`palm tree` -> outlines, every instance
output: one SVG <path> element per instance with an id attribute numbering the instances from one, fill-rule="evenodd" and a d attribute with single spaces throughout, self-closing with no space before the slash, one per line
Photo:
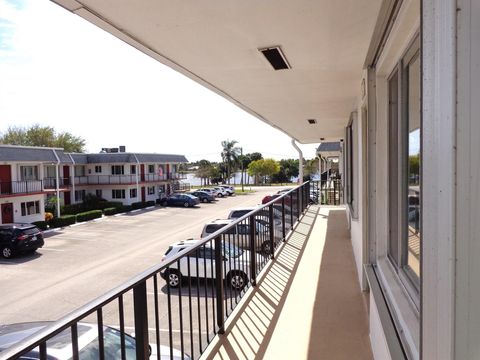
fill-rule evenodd
<path id="1" fill-rule="evenodd" d="M 224 163 L 226 167 L 228 183 L 230 183 L 231 172 L 234 167 L 238 162 L 239 157 L 240 153 L 240 148 L 234 146 L 239 142 L 234 140 L 230 141 L 231 140 L 226 140 L 221 142 L 222 148 L 221 156 Z"/>

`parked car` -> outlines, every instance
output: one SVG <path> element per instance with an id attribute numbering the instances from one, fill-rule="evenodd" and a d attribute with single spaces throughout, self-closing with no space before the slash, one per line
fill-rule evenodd
<path id="1" fill-rule="evenodd" d="M 233 186 L 227 185 L 218 185 L 221 187 L 225 189 L 229 194 L 229 196 L 232 196 L 235 192 L 235 188 Z"/>
<path id="2" fill-rule="evenodd" d="M 219 192 L 218 191 L 213 189 L 214 188 L 202 188 L 197 191 L 203 191 L 208 193 L 215 197 L 218 197 Z"/>
<path id="3" fill-rule="evenodd" d="M 229 192 L 227 192 L 227 190 L 225 188 L 221 187 L 213 187 L 215 188 L 212 188 L 218 192 L 218 196 L 221 197 L 229 196 Z"/>
<path id="4" fill-rule="evenodd" d="M 0 353 L 10 347 L 51 324 L 51 322 L 44 321 L 42 322 L 35 322 L 19 323 L 7 325 L 0 325 Z M 98 359 L 98 325 L 89 323 L 78 323 L 77 327 L 78 335 L 79 359 Z M 58 360 L 71 359 L 72 355 L 72 346 L 70 329 L 68 328 L 47 341 L 47 360 Z M 115 328 L 103 326 L 104 337 L 104 352 L 106 360 L 115 360 L 121 358 L 121 332 Z M 125 345 L 126 359 L 131 360 L 136 359 L 136 353 L 135 338 L 125 333 Z M 39 349 L 35 348 L 18 359 L 23 360 L 27 360 L 40 359 Z M 170 348 L 160 345 L 160 359 L 165 360 L 170 359 Z M 182 356 L 181 352 L 177 349 L 173 349 L 173 360 L 191 359 L 188 355 Z M 154 344 L 150 344 L 150 359 L 157 359 L 157 346 Z"/>
<path id="5" fill-rule="evenodd" d="M 161 276 L 169 283 L 169 286 L 174 288 L 181 285 L 182 278 L 188 276 L 190 267 L 190 277 L 197 278 L 215 278 L 215 247 L 207 245 L 200 247 L 193 253 L 189 257 L 185 256 L 180 259 L 178 263 L 173 264 L 161 272 Z M 250 262 L 250 252 L 239 248 L 228 243 L 222 244 L 222 257 L 224 261 L 224 278 L 233 289 L 241 290 L 248 284 L 248 279 L 246 271 L 248 271 Z M 170 246 L 164 256 L 162 260 L 167 260 L 177 254 L 181 251 L 192 247 L 198 244 L 201 240 L 188 240 L 186 241 L 181 241 Z"/>
<path id="6" fill-rule="evenodd" d="M 212 195 L 204 191 L 194 191 L 187 194 L 197 197 L 200 201 L 205 203 L 215 201 L 215 197 Z"/>
<path id="7" fill-rule="evenodd" d="M 231 209 L 228 215 L 227 219 L 237 219 L 242 217 L 250 212 L 259 208 L 259 206 L 252 206 L 248 207 L 242 207 Z M 281 228 L 282 224 L 282 214 L 281 209 L 273 208 L 273 213 L 274 225 Z M 268 208 L 265 208 L 255 213 L 257 221 L 262 218 L 266 223 L 270 215 Z"/>
<path id="8" fill-rule="evenodd" d="M 177 206 L 192 207 L 200 203 L 200 199 L 197 197 L 187 194 L 175 193 L 163 198 L 159 203 L 163 206 Z"/>
<path id="9" fill-rule="evenodd" d="M 248 223 L 240 223 L 228 230 L 227 229 L 226 235 L 237 235 L 235 236 L 229 236 L 225 239 L 232 244 L 246 250 L 250 250 L 250 242 L 249 237 L 250 231 L 250 227 Z M 257 220 L 255 227 L 256 227 L 255 232 L 258 236 L 255 248 L 255 251 L 260 252 L 266 255 L 270 254 L 269 227 L 267 222 Z M 235 221 L 235 219 L 217 219 L 204 225 L 201 236 L 203 238 L 219 230 L 229 224 Z"/>
<path id="10" fill-rule="evenodd" d="M 43 233 L 35 225 L 24 223 L 12 223 L 10 224 L 4 224 L 0 225 L 0 247 L 1 255 L 5 258 L 10 258 L 19 253 L 28 252 L 34 252 L 39 248 L 43 247 L 44 243 Z"/>

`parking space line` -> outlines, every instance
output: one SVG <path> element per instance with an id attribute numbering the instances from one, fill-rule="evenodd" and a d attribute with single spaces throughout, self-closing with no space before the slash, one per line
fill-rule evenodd
<path id="1" fill-rule="evenodd" d="M 66 251 L 64 249 L 48 248 L 44 247 L 46 248 L 41 248 L 41 250 L 46 250 L 51 251 L 62 252 Z"/>
<path id="2" fill-rule="evenodd" d="M 124 329 L 127 330 L 135 330 L 135 327 L 129 326 L 124 326 Z M 120 329 L 120 326 L 118 325 L 107 325 L 109 326 L 116 329 Z M 160 328 L 159 331 L 162 332 L 169 332 L 169 329 L 164 329 Z M 174 329 L 172 329 L 172 333 L 180 333 L 180 330 Z M 156 332 L 156 329 L 154 328 L 148 328 L 148 330 L 152 332 Z M 184 329 L 183 332 L 186 333 L 190 333 L 190 331 L 186 329 Z M 193 331 L 193 333 L 198 333 L 198 331 Z"/>

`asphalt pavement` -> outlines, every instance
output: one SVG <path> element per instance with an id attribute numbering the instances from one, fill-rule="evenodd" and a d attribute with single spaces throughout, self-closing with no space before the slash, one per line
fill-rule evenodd
<path id="1" fill-rule="evenodd" d="M 258 205 L 266 194 L 274 193 L 280 188 L 264 187 L 251 194 L 224 198 L 210 204 L 202 204 L 195 208 L 156 207 L 122 215 L 104 218 L 46 234 L 45 246 L 32 255 L 22 255 L 13 259 L 0 259 L 0 324 L 46 320 L 54 321 L 121 284 L 135 275 L 159 263 L 169 245 L 177 241 L 199 237 L 204 224 L 211 220 L 225 218 L 231 208 Z M 173 327 L 172 342 L 177 349 L 183 345 L 185 352 L 197 355 L 199 346 L 205 347 L 208 338 L 212 336 L 214 297 L 213 287 L 209 284 L 197 284 L 193 282 L 191 288 L 185 286 L 180 290 L 171 291 L 169 304 L 165 281 L 158 276 L 157 293 L 160 334 L 160 343 L 167 346 L 171 343 L 168 330 L 170 321 Z M 156 342 L 155 329 L 155 293 L 152 280 L 148 284 L 149 323 L 151 342 Z M 126 332 L 134 332 L 133 306 L 132 293 L 128 293 L 123 297 Z M 104 308 L 104 324 L 118 327 L 119 321 L 119 305 L 115 302 Z M 235 297 L 227 292 L 227 307 L 235 305 Z M 189 300 L 188 291 L 202 293 Z M 95 322 L 96 318 L 92 315 L 85 320 Z M 190 316 L 193 324 L 190 330 Z"/>

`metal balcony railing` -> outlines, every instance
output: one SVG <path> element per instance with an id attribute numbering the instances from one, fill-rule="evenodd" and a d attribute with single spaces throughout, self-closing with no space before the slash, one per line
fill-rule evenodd
<path id="1" fill-rule="evenodd" d="M 310 200 L 312 203 L 316 203 L 324 205 L 338 205 L 343 204 L 343 189 L 342 184 L 340 179 L 332 179 L 330 180 L 311 181 Z"/>
<path id="2" fill-rule="evenodd" d="M 13 346 L 0 353 L 1 359 L 15 359 L 34 351 L 40 359 L 47 359 L 50 351 L 49 346 L 56 335 L 62 333 L 62 340 L 71 339 L 70 349 L 72 359 L 81 359 L 83 342 L 79 342 L 79 323 L 93 316 L 98 325 L 99 340 L 95 343 L 98 354 L 88 353 L 105 359 L 105 352 L 117 354 L 119 358 L 126 359 L 126 332 L 134 332 L 135 348 L 129 347 L 128 351 L 134 351 L 137 359 L 149 359 L 151 342 L 158 359 L 166 357 L 174 358 L 174 348 L 178 349 L 182 358 L 198 359 L 216 335 L 224 333 L 225 322 L 250 287 L 256 285 L 257 276 L 274 256 L 276 250 L 285 239 L 309 204 L 310 183 L 307 182 L 225 226 L 216 232 L 202 239 L 198 243 L 175 254 L 116 288 Z M 113 312 L 117 314 L 120 341 L 114 342 L 104 336 L 104 326 Z M 163 288 L 159 287 L 159 276 L 168 280 Z"/>
<path id="3" fill-rule="evenodd" d="M 43 191 L 42 180 L 23 180 L 25 181 L 20 181 L 0 182 L 0 196 L 14 195 L 19 194 L 25 194 L 41 192 Z"/>
<path id="4" fill-rule="evenodd" d="M 137 179 L 137 174 L 131 174 L 129 175 L 94 175 L 76 176 L 74 179 L 76 185 L 111 185 L 128 184 L 132 184 L 136 183 Z M 186 177 L 185 175 L 177 173 L 165 173 L 161 175 L 157 174 L 138 174 L 138 182 L 153 182 L 182 179 Z"/>
<path id="5" fill-rule="evenodd" d="M 55 189 L 57 188 L 56 184 L 57 182 L 56 178 L 44 178 L 43 181 L 44 189 Z M 71 186 L 71 182 L 70 178 L 59 178 L 59 188 L 63 188 Z"/>

